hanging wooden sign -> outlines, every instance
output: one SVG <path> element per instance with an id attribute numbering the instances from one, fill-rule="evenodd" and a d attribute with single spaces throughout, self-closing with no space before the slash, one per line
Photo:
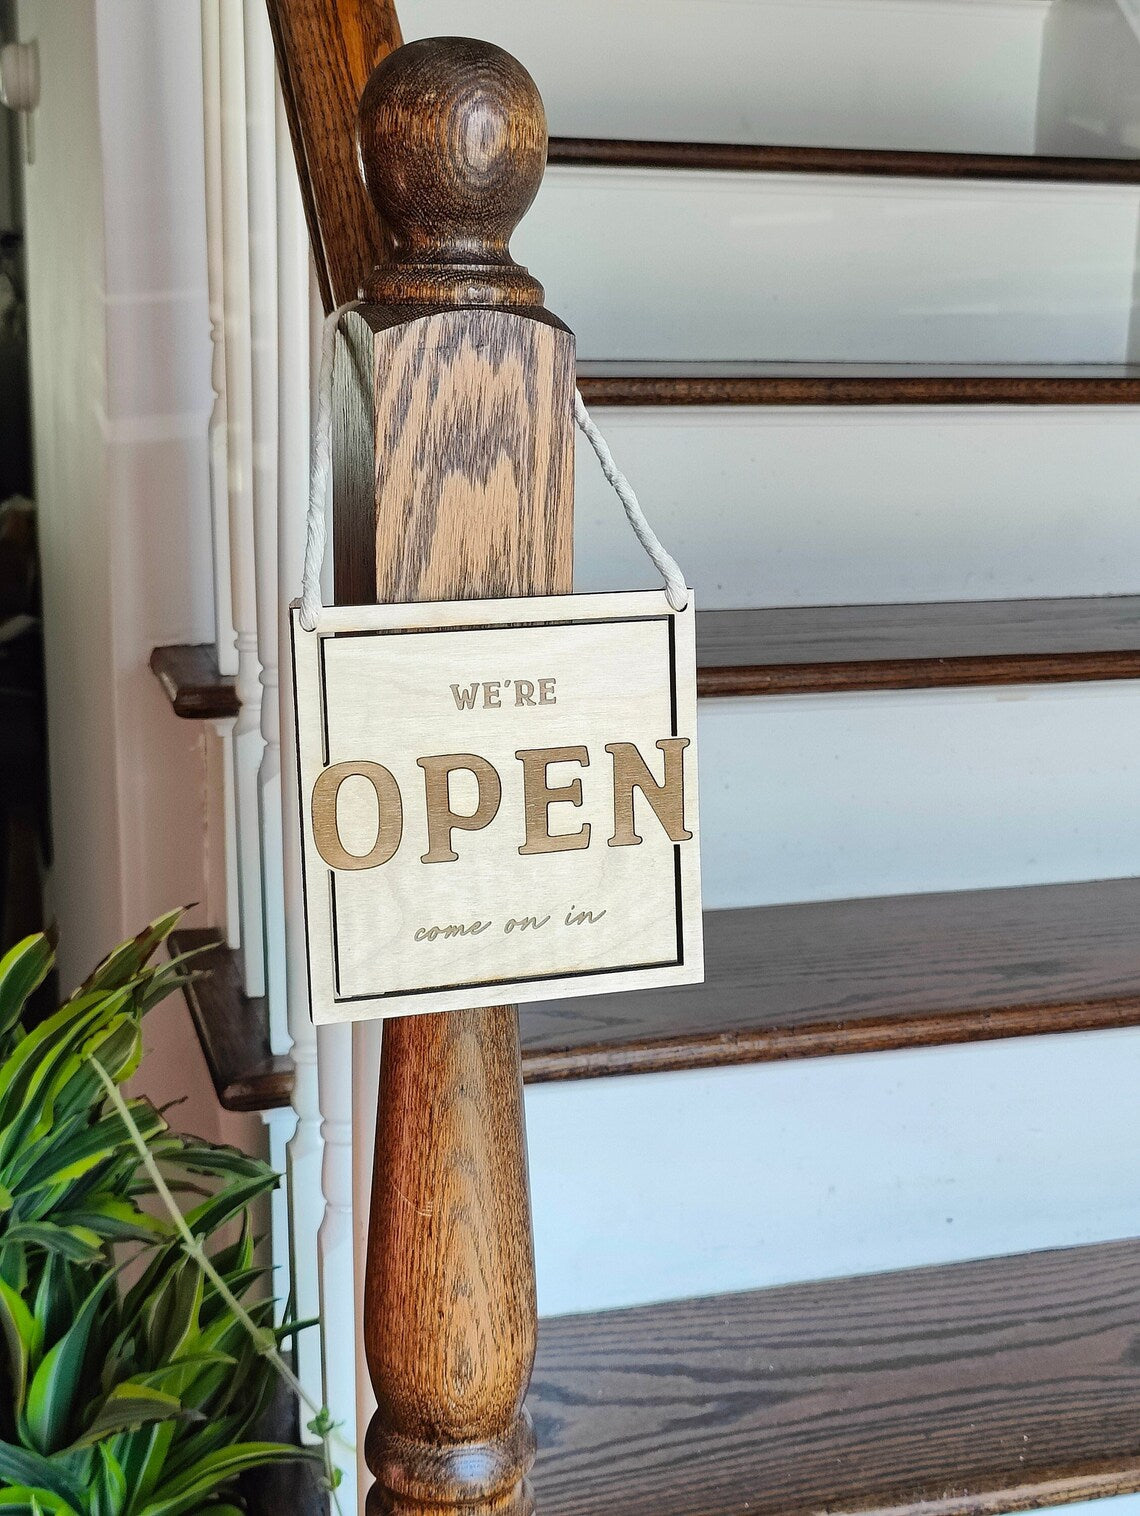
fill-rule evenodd
<path id="1" fill-rule="evenodd" d="M 314 1020 L 328 1023 L 701 981 L 703 968 L 697 802 L 694 603 L 675 613 L 661 592 L 324 609 L 313 632 L 303 630 L 294 608 L 292 625 L 310 992 Z"/>

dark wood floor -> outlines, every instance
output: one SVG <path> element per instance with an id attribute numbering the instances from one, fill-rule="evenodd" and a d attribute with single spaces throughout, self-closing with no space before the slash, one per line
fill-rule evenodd
<path id="1" fill-rule="evenodd" d="M 1140 677 L 1140 596 L 835 606 L 697 611 L 698 692 L 703 695 L 754 695 L 1088 681 Z"/>
<path id="2" fill-rule="evenodd" d="M 823 1512 L 978 1516 L 1140 1489 L 1140 1244 L 1116 1244 L 697 1300 L 543 1322 L 530 1400 L 540 1447 L 535 1483 L 539 1516 L 818 1516 Z"/>
<path id="3" fill-rule="evenodd" d="M 1125 157 L 1099 158 L 1021 154 L 996 154 L 847 147 L 594 138 L 555 137 L 550 140 L 549 161 L 555 164 L 803 174 L 833 174 L 874 178 L 889 177 L 1040 182 L 1140 183 L 1140 160 Z"/>
<path id="4" fill-rule="evenodd" d="M 641 406 L 928 405 L 1125 405 L 1140 402 L 1140 366 L 1132 364 L 1034 365 L 760 362 L 584 360 L 579 363 L 579 386 L 588 404 L 599 406 Z"/>
<path id="5" fill-rule="evenodd" d="M 706 984 L 612 996 L 591 996 L 521 1008 L 524 1073 L 529 1082 L 655 1071 L 1140 1024 L 1140 879 L 1126 879 L 1025 888 L 939 893 L 741 909 L 706 913 Z"/>

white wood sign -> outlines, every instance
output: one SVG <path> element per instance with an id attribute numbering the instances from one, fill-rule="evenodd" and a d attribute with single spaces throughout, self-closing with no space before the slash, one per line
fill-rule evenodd
<path id="1" fill-rule="evenodd" d="M 292 616 L 304 880 L 311 1003 L 318 1024 L 701 981 L 703 974 L 697 791 L 694 608 L 674 612 L 661 592 L 630 593 L 325 609 L 311 634 Z"/>

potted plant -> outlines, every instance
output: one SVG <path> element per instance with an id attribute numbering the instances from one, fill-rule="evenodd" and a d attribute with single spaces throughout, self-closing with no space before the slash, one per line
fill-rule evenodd
<path id="1" fill-rule="evenodd" d="M 239 1476 L 279 1460 L 318 1457 L 320 1452 L 256 1440 L 251 1433 L 284 1366 L 277 1350 L 278 1330 L 257 1262 L 250 1207 L 277 1182 L 268 1166 L 239 1152 L 174 1132 L 148 1100 L 125 1098 L 119 1087 L 139 1066 L 142 1016 L 188 977 L 185 962 L 154 963 L 154 956 L 178 918 L 175 912 L 116 950 L 57 1012 L 31 1026 L 25 1008 L 52 965 L 53 948 L 44 936 L 28 938 L 0 960 L 0 1440 L 0 1516 L 233 1516 L 242 1509 Z"/>

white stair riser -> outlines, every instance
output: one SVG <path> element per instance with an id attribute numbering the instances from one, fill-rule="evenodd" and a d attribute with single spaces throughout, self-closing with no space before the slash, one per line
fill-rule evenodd
<path id="1" fill-rule="evenodd" d="M 575 330 L 584 357 L 953 362 L 1119 362 L 1126 354 L 1140 191 L 1131 186 L 1023 184 L 554 166 L 515 238 L 514 253 L 544 281 L 549 306 Z"/>
<path id="2" fill-rule="evenodd" d="M 594 414 L 655 529 L 682 565 L 705 608 L 1097 595 L 1135 592 L 1140 554 L 1140 408 L 654 408 L 597 408 Z M 579 444 L 576 483 L 576 588 L 602 590 L 655 584 L 654 576 L 587 444 Z"/>
<path id="3" fill-rule="evenodd" d="M 699 710 L 702 859 L 705 903 L 710 908 L 1109 878 L 1140 874 L 1140 682 L 1113 683 L 704 701 Z"/>
<path id="4" fill-rule="evenodd" d="M 485 37 L 507 48 L 524 62 L 541 86 L 553 134 L 684 140 L 801 143 L 1014 152 L 1031 152 L 1046 0 L 688 0 L 582 0 L 566 5 L 520 4 L 518 0 L 403 0 L 399 10 L 405 38 L 455 33 Z"/>
<path id="5" fill-rule="evenodd" d="M 1038 96 L 1037 151 L 1044 154 L 1135 157 L 1140 141 L 1140 4 L 1135 0 L 1068 0 L 1051 6 L 1044 29 L 1042 65 Z"/>
<path id="6" fill-rule="evenodd" d="M 679 1073 L 529 1086 L 526 1099 L 541 1314 L 549 1315 L 1127 1237 L 1138 1232 L 1140 1031 L 1119 1031 Z"/>

